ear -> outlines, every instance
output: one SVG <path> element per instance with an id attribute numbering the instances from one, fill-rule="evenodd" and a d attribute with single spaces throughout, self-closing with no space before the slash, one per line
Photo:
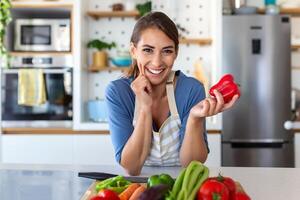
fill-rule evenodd
<path id="1" fill-rule="evenodd" d="M 136 59 L 136 48 L 132 42 L 130 44 L 130 52 L 132 59 Z"/>

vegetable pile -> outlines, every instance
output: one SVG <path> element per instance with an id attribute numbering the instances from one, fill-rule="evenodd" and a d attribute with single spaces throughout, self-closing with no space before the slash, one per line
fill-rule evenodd
<path id="1" fill-rule="evenodd" d="M 232 178 L 219 175 L 218 177 L 209 177 L 209 169 L 201 163 L 197 161 L 192 161 L 188 167 L 182 169 L 175 181 L 170 175 L 164 173 L 155 175 L 149 177 L 147 184 L 132 183 L 126 180 L 122 176 L 118 176 L 104 180 L 98 183 L 95 189 L 98 194 L 90 198 L 90 200 L 250 200 L 250 197 L 245 192 L 239 183 L 234 181 Z"/>

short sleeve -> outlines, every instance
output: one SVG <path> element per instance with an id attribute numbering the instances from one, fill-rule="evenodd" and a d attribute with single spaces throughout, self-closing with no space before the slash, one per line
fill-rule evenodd
<path id="1" fill-rule="evenodd" d="M 118 84 L 118 82 L 112 82 L 106 87 L 105 94 L 105 100 L 107 105 L 109 118 L 108 119 L 111 139 L 115 152 L 115 158 L 117 162 L 121 163 L 121 157 L 122 151 L 125 145 L 128 140 L 134 129 L 132 122 L 132 106 L 134 102 L 132 102 L 132 98 L 130 95 L 130 87 L 125 84 Z"/>

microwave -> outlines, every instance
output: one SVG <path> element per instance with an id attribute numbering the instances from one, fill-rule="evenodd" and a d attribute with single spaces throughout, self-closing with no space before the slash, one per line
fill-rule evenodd
<path id="1" fill-rule="evenodd" d="M 15 24 L 14 49 L 16 51 L 50 51 L 67 52 L 71 50 L 70 39 L 70 19 L 16 19 Z"/>

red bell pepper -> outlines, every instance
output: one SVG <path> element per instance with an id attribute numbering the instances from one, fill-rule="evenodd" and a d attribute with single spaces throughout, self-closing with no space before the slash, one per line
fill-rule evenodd
<path id="1" fill-rule="evenodd" d="M 97 195 L 93 196 L 90 200 L 120 200 L 119 196 L 118 195 L 118 194 L 111 190 L 107 189 L 103 189 L 99 191 Z"/>
<path id="2" fill-rule="evenodd" d="M 219 81 L 219 82 L 210 88 L 209 93 L 211 96 L 215 97 L 215 95 L 213 91 L 216 90 L 222 94 L 225 103 L 231 102 L 230 101 L 233 97 L 233 96 L 237 94 L 240 98 L 240 92 L 238 84 L 237 85 L 234 81 L 234 77 L 230 74 L 225 74 Z"/>

